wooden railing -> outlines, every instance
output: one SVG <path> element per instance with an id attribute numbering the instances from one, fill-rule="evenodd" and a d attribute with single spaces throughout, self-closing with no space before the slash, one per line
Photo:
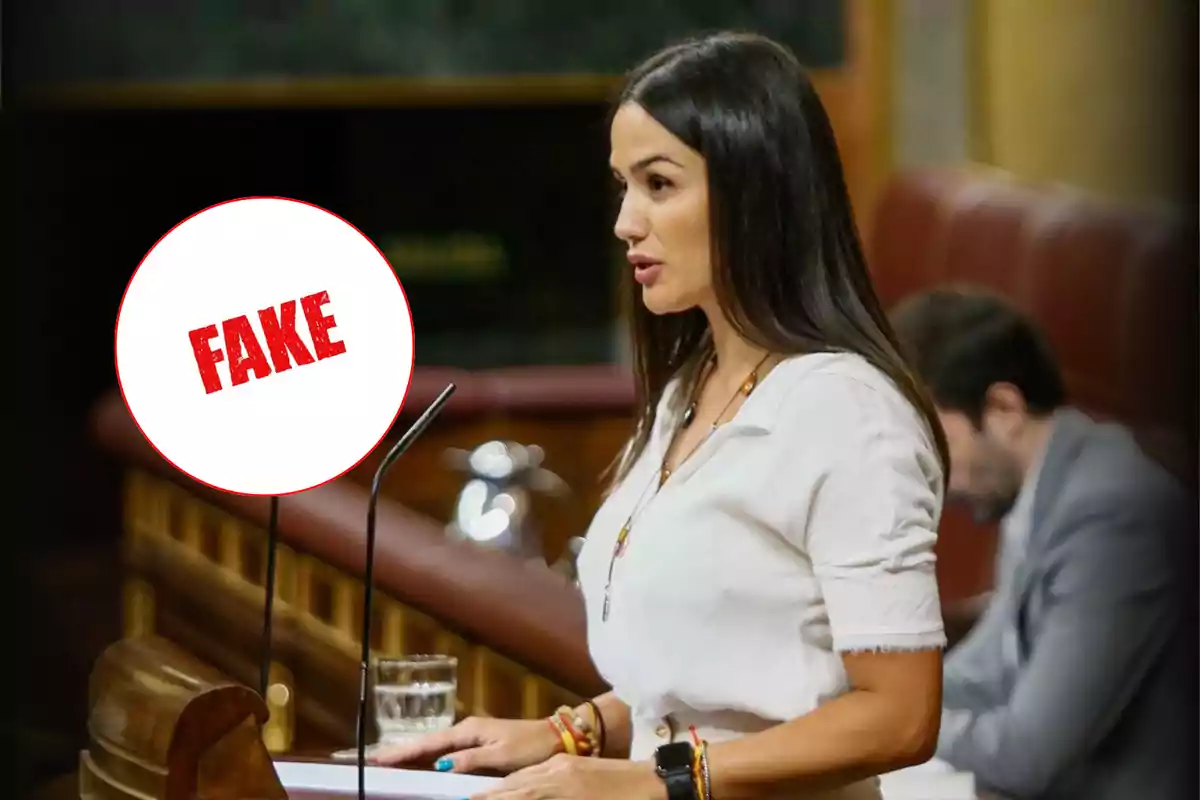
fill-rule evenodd
<path id="1" fill-rule="evenodd" d="M 376 594 L 372 624 L 372 649 L 381 655 L 439 651 L 459 658 L 459 712 L 463 714 L 533 717 L 606 688 L 587 655 L 582 601 L 572 584 L 547 568 L 529 566 L 505 554 L 447 540 L 439 523 L 385 497 L 377 509 Z M 152 632 L 169 639 L 239 681 L 257 687 L 264 592 L 267 500 L 217 492 L 185 477 L 157 455 L 142 436 L 116 393 L 99 403 L 92 422 L 96 438 L 125 466 L 125 628 L 130 637 Z M 350 477 L 281 500 L 270 688 L 266 698 L 272 714 L 263 735 L 273 752 L 312 752 L 347 746 L 354 740 L 362 611 L 361 601 L 367 491 Z"/>

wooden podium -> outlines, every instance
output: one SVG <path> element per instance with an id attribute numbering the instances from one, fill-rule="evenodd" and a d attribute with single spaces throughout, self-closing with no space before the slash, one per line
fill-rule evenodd
<path id="1" fill-rule="evenodd" d="M 230 680 L 163 638 L 148 636 L 122 640 L 110 646 L 94 664 L 89 687 L 88 747 L 79 758 L 79 797 L 83 800 L 339 800 L 357 798 L 357 771 L 353 765 L 317 759 L 272 759 L 262 740 L 262 727 L 269 717 L 266 705 L 256 692 Z M 456 800 L 492 785 L 495 779 L 368 766 L 365 779 L 370 797 L 391 800 Z"/>
<path id="2" fill-rule="evenodd" d="M 357 796 L 355 766 L 320 760 L 272 759 L 263 742 L 261 729 L 269 714 L 263 701 L 252 689 L 234 683 L 162 638 L 128 638 L 109 647 L 96 662 L 90 682 L 89 747 L 80 756 L 79 795 L 82 800 L 354 800 Z M 369 797 L 390 800 L 456 800 L 495 786 L 495 778 L 367 767 L 366 782 Z M 884 777 L 886 799 L 975 798 L 973 777 L 925 767 Z"/>
<path id="3" fill-rule="evenodd" d="M 80 756 L 79 786 L 81 800 L 284 800 L 289 797 L 277 775 L 270 755 L 262 741 L 261 729 L 269 714 L 259 694 L 228 679 L 165 640 L 156 637 L 128 638 L 110 646 L 95 663 L 89 684 L 88 747 Z"/>

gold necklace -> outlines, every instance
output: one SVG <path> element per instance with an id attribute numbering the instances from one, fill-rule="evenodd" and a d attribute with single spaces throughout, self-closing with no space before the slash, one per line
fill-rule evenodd
<path id="1" fill-rule="evenodd" d="M 696 391 L 666 447 L 656 478 L 643 491 L 626 521 L 618 533 L 610 559 L 604 594 L 602 622 L 608 621 L 611 604 L 612 581 L 616 562 L 624 554 L 634 521 L 657 495 L 672 473 L 667 466 L 667 462 L 681 432 L 689 427 L 694 419 L 697 402 Z M 701 440 L 681 462 L 680 466 L 700 449 L 718 428 L 721 420 L 738 397 L 748 397 L 758 384 L 760 370 L 770 357 L 769 352 L 759 362 L 729 399 Z M 715 367 L 715 354 L 707 367 L 701 386 L 707 381 Z M 654 491 L 648 501 L 645 496 L 653 487 Z"/>

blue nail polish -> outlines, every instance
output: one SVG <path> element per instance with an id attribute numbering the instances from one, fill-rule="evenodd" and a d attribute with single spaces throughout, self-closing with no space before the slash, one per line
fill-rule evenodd
<path id="1" fill-rule="evenodd" d="M 453 766 L 453 762 L 449 758 L 444 758 L 437 761 L 434 769 L 440 772 L 445 772 L 451 770 Z"/>

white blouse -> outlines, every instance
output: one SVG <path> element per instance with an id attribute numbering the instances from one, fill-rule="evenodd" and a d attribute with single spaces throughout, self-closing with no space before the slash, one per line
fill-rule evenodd
<path id="1" fill-rule="evenodd" d="M 935 571 L 934 548 L 943 499 L 943 478 L 935 446 L 921 416 L 883 374 L 857 355 L 816 354 L 786 359 L 764 377 L 730 422 L 717 429 L 654 494 L 652 488 L 675 422 L 666 413 L 675 384 L 667 389 L 648 447 L 594 517 L 577 564 L 587 609 L 589 646 L 596 667 L 633 714 L 632 759 L 650 758 L 658 745 L 687 738 L 691 724 L 709 742 L 735 738 L 803 715 L 849 689 L 840 652 L 859 650 L 941 648 L 945 643 Z M 606 581 L 617 534 L 635 508 L 639 508 L 622 555 L 613 566 L 609 619 L 602 619 Z M 820 797 L 878 798 L 877 779 Z"/>

